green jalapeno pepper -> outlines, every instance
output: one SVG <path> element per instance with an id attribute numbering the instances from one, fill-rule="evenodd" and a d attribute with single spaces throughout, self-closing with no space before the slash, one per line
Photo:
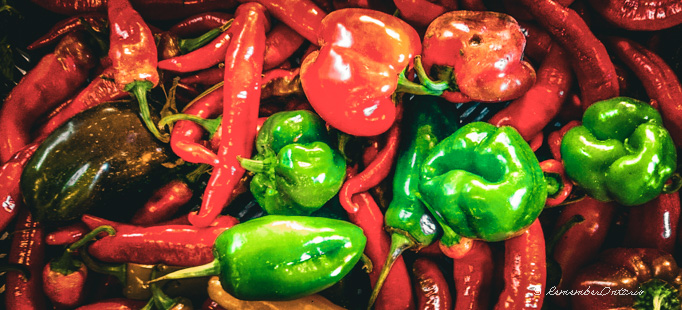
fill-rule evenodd
<path id="1" fill-rule="evenodd" d="M 660 114 L 647 103 L 626 97 L 616 97 L 594 103 L 584 113 L 581 126 L 574 127 L 566 133 L 561 144 L 561 155 L 564 162 L 566 173 L 571 179 L 585 190 L 588 195 L 600 201 L 616 201 L 627 206 L 643 204 L 653 199 L 663 191 L 666 182 L 676 169 L 677 156 L 675 146 L 669 133 L 663 126 Z"/>
<path id="2" fill-rule="evenodd" d="M 255 144 L 258 154 L 252 159 L 239 159 L 243 168 L 255 173 L 250 185 L 250 189 L 256 200 L 268 214 L 287 215 L 308 215 L 320 208 L 339 191 L 345 177 L 346 163 L 342 155 L 328 145 L 329 139 L 325 124 L 319 116 L 307 110 L 276 112 L 265 121 L 256 138 Z"/>
<path id="3" fill-rule="evenodd" d="M 430 210 L 457 234 L 469 238 L 494 242 L 508 239 L 521 233 L 538 217 L 544 206 L 547 195 L 547 187 L 543 172 L 536 157 L 529 146 L 515 129 L 507 126 L 499 127 L 483 122 L 473 122 L 464 126 L 438 144 L 425 160 L 421 170 L 419 190 L 424 202 Z"/>
<path id="4" fill-rule="evenodd" d="M 366 243 L 366 238 L 360 228 L 348 222 L 332 219 L 315 217 L 269 215 L 236 225 L 219 235 L 215 242 L 214 249 L 215 260 L 205 265 L 185 269 L 168 274 L 153 281 L 215 275 L 219 275 L 222 286 L 227 292 L 241 300 L 290 300 L 316 293 L 332 285 L 348 274 L 361 257 Z"/>

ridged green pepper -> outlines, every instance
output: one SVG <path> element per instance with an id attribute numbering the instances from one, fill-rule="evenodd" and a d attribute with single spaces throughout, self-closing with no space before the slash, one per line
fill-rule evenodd
<path id="1" fill-rule="evenodd" d="M 348 222 L 332 219 L 316 217 L 269 215 L 236 225 L 219 235 L 215 242 L 214 249 L 215 260 L 205 265 L 185 269 L 168 274 L 154 281 L 214 275 L 219 275 L 223 289 L 240 300 L 290 300 L 316 293 L 334 284 L 348 274 L 362 256 L 366 242 L 362 229 Z"/>
<path id="2" fill-rule="evenodd" d="M 665 183 L 676 169 L 677 157 L 675 146 L 669 133 L 663 126 L 660 114 L 647 103 L 627 97 L 618 97 L 594 103 L 584 113 L 581 126 L 574 127 L 565 134 L 561 146 L 561 153 L 567 175 L 585 190 L 588 195 L 600 201 L 609 201 L 614 200 L 624 205 L 638 205 L 654 199 L 662 192 Z"/>
<path id="3" fill-rule="evenodd" d="M 436 217 L 441 217 L 454 232 L 465 237 L 493 242 L 505 240 L 517 235 L 533 223 L 543 209 L 547 195 L 547 187 L 543 172 L 536 157 L 529 146 L 514 128 L 506 126 L 498 127 L 482 122 L 473 122 L 464 126 L 438 144 L 430 153 L 422 166 L 419 188 L 423 200 Z"/>
<path id="4" fill-rule="evenodd" d="M 320 208 L 339 191 L 345 177 L 346 162 L 342 155 L 328 145 L 329 139 L 325 124 L 319 116 L 307 110 L 276 112 L 265 121 L 256 138 L 255 144 L 258 154 L 252 159 L 240 159 L 241 165 L 255 174 L 250 184 L 250 189 L 256 200 L 268 214 L 287 215 L 308 215 Z"/>

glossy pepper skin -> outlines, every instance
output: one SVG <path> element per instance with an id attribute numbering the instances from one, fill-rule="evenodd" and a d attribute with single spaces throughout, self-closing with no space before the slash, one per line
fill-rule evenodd
<path id="1" fill-rule="evenodd" d="M 436 217 L 440 217 L 456 233 L 464 237 L 492 242 L 505 240 L 520 234 L 533 223 L 543 209 L 547 195 L 546 182 L 538 161 L 529 146 L 515 129 L 505 126 L 499 128 L 487 123 L 474 122 L 466 125 L 442 141 L 432 150 L 422 166 L 419 188 L 423 200 Z"/>
<path id="2" fill-rule="evenodd" d="M 658 249 L 644 248 L 616 248 L 607 250 L 600 255 L 596 262 L 582 269 L 578 274 L 570 289 L 584 291 L 588 289 L 593 292 L 606 292 L 606 295 L 577 295 L 571 296 L 572 306 L 576 309 L 624 309 L 628 308 L 641 309 L 680 309 L 680 297 L 679 293 L 682 288 L 682 272 L 672 255 Z M 630 292 L 630 294 L 613 294 L 608 292 L 621 292 Z M 658 302 L 659 308 L 653 308 Z"/>
<path id="3" fill-rule="evenodd" d="M 208 264 L 177 271 L 156 279 L 155 281 L 213 275 L 219 275 L 223 289 L 240 300 L 290 300 L 316 293 L 336 283 L 348 273 L 360 259 L 366 243 L 366 239 L 361 228 L 345 221 L 316 217 L 268 215 L 235 226 L 219 235 L 215 242 L 214 251 L 215 260 Z"/>
<path id="4" fill-rule="evenodd" d="M 441 80 L 450 81 L 450 92 L 457 91 L 474 100 L 489 102 L 505 101 L 520 97 L 534 84 L 536 77 L 535 71 L 529 63 L 523 60 L 523 56 L 526 40 L 516 20 L 510 16 L 502 13 L 486 11 L 469 11 L 459 10 L 442 14 L 430 24 L 425 34 L 423 45 L 423 61 L 425 70 Z M 448 99 L 447 91 L 443 96 Z"/>
<path id="5" fill-rule="evenodd" d="M 345 178 L 346 164 L 342 155 L 328 145 L 329 138 L 323 121 L 315 113 L 305 110 L 277 112 L 265 121 L 256 138 L 256 147 L 258 154 L 252 159 L 242 159 L 241 163 L 244 168 L 255 173 L 250 184 L 250 190 L 260 205 L 268 214 L 291 215 L 308 215 L 321 207 L 339 191 Z"/>
<path id="6" fill-rule="evenodd" d="M 653 199 L 661 193 L 665 183 L 676 169 L 677 156 L 675 146 L 669 132 L 663 127 L 660 114 L 647 103 L 625 97 L 616 97 L 611 99 L 596 102 L 585 111 L 581 126 L 574 127 L 565 134 L 561 144 L 561 156 L 564 162 L 566 174 L 586 191 L 589 196 L 601 201 L 615 201 L 629 206 L 642 204 Z"/>
<path id="7" fill-rule="evenodd" d="M 398 18 L 381 12 L 364 9 L 343 9 L 332 12 L 322 20 L 322 24 L 317 33 L 317 44 L 322 48 L 309 54 L 304 60 L 301 66 L 301 82 L 305 93 L 312 106 L 319 115 L 332 126 L 346 133 L 359 136 L 373 136 L 385 132 L 394 122 L 396 115 L 396 106 L 391 97 L 398 85 L 399 76 L 415 56 L 421 52 L 421 44 L 419 36 L 415 30 L 406 23 Z"/>

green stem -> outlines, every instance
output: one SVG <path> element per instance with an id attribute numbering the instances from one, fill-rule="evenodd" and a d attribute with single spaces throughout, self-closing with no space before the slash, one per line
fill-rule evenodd
<path id="1" fill-rule="evenodd" d="M 402 233 L 395 232 L 391 234 L 391 245 L 389 250 L 389 254 L 386 259 L 385 263 L 374 286 L 373 290 L 368 303 L 367 309 L 370 310 L 375 302 L 388 275 L 394 263 L 402 254 L 405 250 L 416 247 L 416 242 Z"/>
<path id="2" fill-rule="evenodd" d="M 58 272 L 64 275 L 68 275 L 77 271 L 81 267 L 81 263 L 73 259 L 73 253 L 79 248 L 96 238 L 100 233 L 105 232 L 110 236 L 116 233 L 115 229 L 111 226 L 107 225 L 103 225 L 94 229 L 72 244 L 65 250 L 59 258 L 50 262 L 50 268 L 54 271 Z"/>
<path id="3" fill-rule="evenodd" d="M 207 119 L 196 116 L 189 114 L 179 113 L 167 116 L 161 119 L 159 123 L 159 127 L 163 127 L 175 122 L 182 120 L 187 120 L 192 121 L 203 127 L 209 133 L 211 138 L 215 134 L 222 121 L 222 115 L 214 119 Z"/>
<path id="4" fill-rule="evenodd" d="M 421 83 L 428 88 L 435 91 L 444 91 L 450 88 L 449 82 L 445 81 L 433 81 L 428 75 L 425 70 L 421 61 L 421 56 L 417 55 L 414 59 L 414 68 L 417 75 Z"/>
<path id="5" fill-rule="evenodd" d="M 219 27 L 210 30 L 200 36 L 195 38 L 185 39 L 179 39 L 179 48 L 182 54 L 186 54 L 195 50 L 205 45 L 217 37 L 223 32 L 230 28 L 233 21 L 232 18 L 223 25 Z"/>
<path id="6" fill-rule="evenodd" d="M 195 184 L 203 174 L 209 172 L 212 168 L 212 166 L 208 164 L 201 164 L 195 169 L 187 174 L 185 178 L 187 179 L 188 183 L 193 184 Z"/>
<path id="7" fill-rule="evenodd" d="M 214 258 L 214 260 L 206 264 L 198 266 L 192 267 L 187 268 L 175 271 L 160 277 L 152 280 L 148 282 L 149 284 L 164 280 L 177 279 L 181 279 L 199 277 L 211 276 L 220 274 L 220 264 L 218 260 Z"/>
<path id="8" fill-rule="evenodd" d="M 273 163 L 273 159 L 269 158 L 262 160 L 256 160 L 244 158 L 238 156 L 237 158 L 241 165 L 244 169 L 254 173 L 260 173 L 269 170 Z"/>
<path id="9" fill-rule="evenodd" d="M 679 191 L 682 186 L 682 178 L 679 173 L 675 172 L 676 173 L 673 173 L 670 179 L 671 183 L 665 184 L 662 190 L 662 193 L 667 194 L 668 194 Z"/>
<path id="10" fill-rule="evenodd" d="M 137 99 L 139 104 L 140 112 L 143 121 L 148 129 L 156 138 L 165 143 L 169 142 L 168 134 L 162 135 L 152 120 L 148 102 L 147 101 L 147 92 L 155 86 L 151 82 L 146 80 L 144 81 L 135 81 L 130 83 L 126 85 L 125 90 L 132 93 Z"/>
<path id="11" fill-rule="evenodd" d="M 152 310 L 154 307 L 154 300 L 152 297 L 145 306 L 139 310 Z"/>
<path id="12" fill-rule="evenodd" d="M 548 197 L 555 197 L 563 188 L 563 181 L 560 174 L 556 173 L 548 172 L 544 172 L 544 177 L 546 181 L 547 185 L 547 189 Z"/>
<path id="13" fill-rule="evenodd" d="M 152 296 L 152 299 L 157 308 L 162 309 L 171 309 L 176 306 L 178 302 L 174 299 L 165 294 L 158 283 L 155 282 L 150 284 L 150 288 Z M 153 267 L 151 274 L 151 279 L 155 279 L 157 274 L 157 267 Z"/>
<path id="14" fill-rule="evenodd" d="M 430 89 L 423 85 L 413 82 L 409 80 L 405 77 L 405 73 L 403 70 L 399 75 L 397 87 L 395 92 L 408 93 L 418 95 L 424 95 L 439 96 L 443 93 L 442 89 L 441 91 Z"/>
<path id="15" fill-rule="evenodd" d="M 96 262 L 92 259 L 86 251 L 80 251 L 80 255 L 81 259 L 89 269 L 95 272 L 103 274 L 110 275 L 115 277 L 122 283 L 126 283 L 126 271 L 127 267 L 126 264 L 107 264 Z"/>

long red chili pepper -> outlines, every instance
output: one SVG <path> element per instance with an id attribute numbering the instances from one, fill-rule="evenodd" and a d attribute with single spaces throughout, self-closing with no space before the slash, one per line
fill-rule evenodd
<path id="1" fill-rule="evenodd" d="M 682 146 L 682 102 L 678 99 L 682 98 L 682 85 L 678 77 L 670 67 L 662 58 L 643 46 L 631 40 L 625 38 L 611 37 L 608 41 L 616 54 L 636 75 L 642 82 L 646 92 L 649 98 L 657 101 L 663 118 L 665 127 L 668 129 L 675 142 L 678 147 Z"/>
<path id="2" fill-rule="evenodd" d="M 433 1 L 421 0 L 395 0 L 393 1 L 400 13 L 400 17 L 409 23 L 417 27 L 427 27 L 434 19 L 443 14 L 450 11 L 456 10 L 458 7 L 457 1 L 449 0 L 431 2 Z"/>
<path id="3" fill-rule="evenodd" d="M 190 225 L 154 226 L 144 227 L 114 222 L 88 215 L 84 215 L 81 220 L 91 229 L 104 225 L 111 225 L 116 231 L 116 235 L 104 237 L 88 246 L 88 253 L 101 261 L 119 263 L 158 264 L 164 264 L 174 266 L 196 266 L 208 263 L 213 259 L 212 248 L 217 236 L 224 231 L 237 223 L 237 220 L 229 216 L 221 217 L 222 221 L 221 225 L 201 228 Z"/>
<path id="4" fill-rule="evenodd" d="M 572 83 L 572 71 L 561 47 L 554 44 L 537 72 L 536 83 L 521 97 L 515 100 L 508 106 L 493 116 L 488 122 L 494 125 L 499 126 L 513 126 L 527 142 L 540 132 L 558 113 L 563 103 L 566 99 Z"/>
<path id="5" fill-rule="evenodd" d="M 79 222 L 70 225 L 64 226 L 59 227 L 55 230 L 51 232 L 46 235 L 45 240 L 46 244 L 51 245 L 68 245 L 73 243 L 77 241 L 83 237 L 89 230 L 85 224 Z"/>
<path id="6" fill-rule="evenodd" d="M 22 210 L 19 216 L 14 232 L 10 249 L 8 262 L 11 264 L 17 264 L 24 265 L 28 270 L 31 278 L 27 278 L 23 275 L 17 272 L 8 272 L 5 281 L 5 309 L 10 310 L 40 310 L 47 309 L 47 305 L 44 294 L 42 290 L 42 279 L 41 275 L 45 260 L 44 230 L 40 223 L 34 221 L 28 210 Z"/>
<path id="7" fill-rule="evenodd" d="M 181 37 L 190 36 L 200 34 L 215 28 L 221 27 L 231 19 L 233 18 L 233 15 L 229 13 L 211 11 L 209 12 L 204 12 L 188 17 L 174 25 L 167 31 Z"/>
<path id="8" fill-rule="evenodd" d="M 583 109 L 587 108 L 594 102 L 614 97 L 619 95 L 619 87 L 617 74 L 604 45 L 598 40 L 581 17 L 572 9 L 563 7 L 560 3 L 550 0 L 520 0 L 519 2 L 531 13 L 538 23 L 544 27 L 565 50 L 570 59 L 580 87 Z"/>
<path id="9" fill-rule="evenodd" d="M 77 34 L 69 34 L 62 39 L 53 53 L 44 56 L 36 66 L 24 76 L 17 86 L 13 88 L 0 109 L 0 130 L 3 134 L 0 138 L 0 163 L 7 162 L 13 154 L 31 142 L 30 129 L 38 118 L 69 97 L 85 82 L 89 70 L 95 66 L 95 60 L 89 48 L 82 42 Z"/>
<path id="10" fill-rule="evenodd" d="M 446 280 L 437 263 L 427 258 L 420 257 L 415 260 L 412 266 L 413 276 L 412 281 L 415 288 L 417 299 L 417 310 L 444 310 L 452 308 L 452 296 Z"/>
<path id="11" fill-rule="evenodd" d="M 624 247 L 637 248 L 643 247 L 654 248 L 673 254 L 675 249 L 677 234 L 676 234 L 680 216 L 680 198 L 678 192 L 667 194 L 662 194 L 653 200 L 643 205 L 630 207 L 629 210 L 628 221 L 626 225 L 626 231 L 623 243 Z"/>
<path id="12" fill-rule="evenodd" d="M 265 47 L 265 34 L 270 26 L 265 7 L 256 3 L 241 4 L 237 9 L 233 26 L 235 35 L 229 46 L 226 54 L 225 71 L 225 82 L 223 88 L 224 97 L 223 101 L 222 136 L 218 154 L 219 164 L 215 165 L 208 184 L 205 190 L 200 211 L 189 215 L 189 219 L 192 224 L 202 227 L 209 225 L 217 216 L 229 200 L 245 171 L 239 163 L 238 157 L 250 158 L 256 133 L 256 128 L 260 99 L 260 76 L 262 70 Z"/>
<path id="13" fill-rule="evenodd" d="M 275 25 L 266 37 L 263 70 L 269 70 L 281 65 L 285 60 L 293 55 L 302 45 L 305 40 L 306 39 L 284 23 Z"/>
<path id="14" fill-rule="evenodd" d="M 677 0 L 661 0 L 647 1 L 639 0 L 635 1 L 623 0 L 590 0 L 589 2 L 594 9 L 606 20 L 610 23 L 627 30 L 648 31 L 660 30 L 676 26 L 682 23 L 682 3 Z"/>
<path id="15" fill-rule="evenodd" d="M 550 49 L 553 45 L 551 36 L 543 29 L 536 24 L 522 21 L 518 21 L 526 38 L 526 46 L 524 51 L 524 55 L 539 63 L 543 61 L 545 57 L 549 54 Z"/>
<path id="16" fill-rule="evenodd" d="M 38 143 L 32 143 L 22 149 L 9 159 L 0 169 L 0 231 L 4 231 L 7 226 L 15 217 L 23 206 L 19 184 L 20 177 L 26 164 L 40 144 Z"/>
<path id="17" fill-rule="evenodd" d="M 453 270 L 454 288 L 456 293 L 454 310 L 465 310 L 488 309 L 492 283 L 494 266 L 492 253 L 488 244 L 482 241 L 474 240 L 471 249 L 462 257 L 453 260 Z"/>
<path id="18" fill-rule="evenodd" d="M 132 0 L 133 6 L 146 18 L 156 20 L 170 20 L 187 17 L 201 12 L 212 11 L 224 9 L 226 10 L 234 8 L 238 2 L 231 0 Z M 34 3 L 52 12 L 64 15 L 73 15 L 81 13 L 94 12 L 105 12 L 108 0 L 30 0 Z"/>
<path id="19" fill-rule="evenodd" d="M 37 39 L 26 48 L 31 50 L 40 48 L 50 44 L 64 36 L 66 34 L 79 29 L 86 29 L 86 27 L 92 27 L 93 30 L 98 31 L 103 31 L 107 25 L 106 15 L 101 13 L 84 13 L 86 14 L 81 14 L 70 17 L 57 23 L 44 35 Z"/>
<path id="20" fill-rule="evenodd" d="M 171 219 L 177 213 L 179 209 L 190 201 L 193 196 L 193 191 L 186 182 L 180 179 L 176 179 L 171 181 L 154 192 L 147 202 L 136 212 L 130 222 L 135 225 L 153 225 Z"/>
<path id="21" fill-rule="evenodd" d="M 538 309 L 542 308 L 546 289 L 546 264 L 545 241 L 540 221 L 536 220 L 528 229 L 525 233 L 520 236 L 505 241 L 505 264 L 504 269 L 505 287 L 498 300 L 495 309 L 527 309 L 529 308 Z"/>
<path id="22" fill-rule="evenodd" d="M 317 32 L 320 28 L 322 19 L 326 16 L 325 12 L 313 2 L 309 0 L 255 0 L 259 3 L 266 7 L 269 13 L 274 17 L 290 27 L 313 44 L 318 44 L 318 39 Z M 243 3 L 253 1 L 251 0 L 238 0 Z"/>
<path id="23" fill-rule="evenodd" d="M 560 283 L 557 287 L 558 290 L 568 288 L 573 280 L 577 271 L 597 255 L 603 245 L 612 222 L 615 210 L 615 204 L 607 202 L 601 202 L 588 197 L 580 201 L 566 206 L 556 222 L 555 231 L 564 225 L 576 215 L 582 216 L 583 220 L 564 233 L 560 240 L 556 244 L 552 253 L 554 260 L 560 265 L 562 272 L 562 279 Z M 554 302 L 562 306 L 567 306 L 567 296 L 563 295 L 551 296 Z"/>
<path id="24" fill-rule="evenodd" d="M 123 298 L 111 298 L 86 305 L 76 308 L 76 310 L 138 310 L 143 308 L 147 302 L 143 301 Z"/>

